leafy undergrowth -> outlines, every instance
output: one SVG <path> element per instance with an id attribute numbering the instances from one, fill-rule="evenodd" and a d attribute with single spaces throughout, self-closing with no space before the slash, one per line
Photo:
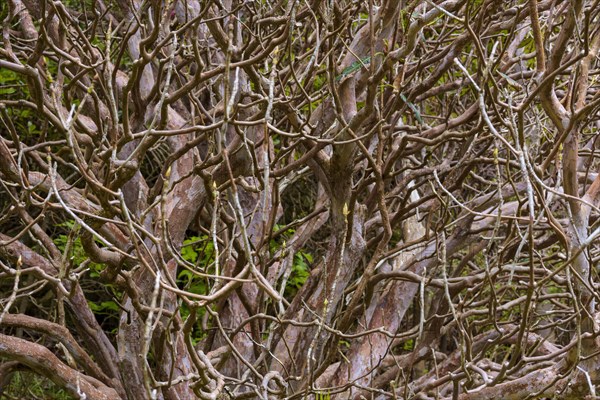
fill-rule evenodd
<path id="1" fill-rule="evenodd" d="M 62 389 L 58 387 L 51 381 L 32 372 L 23 371 L 19 371 L 14 373 L 10 381 L 4 389 L 0 393 L 0 400 L 24 399 L 33 400 L 39 399 L 50 400 L 73 400 L 74 398 Z"/>

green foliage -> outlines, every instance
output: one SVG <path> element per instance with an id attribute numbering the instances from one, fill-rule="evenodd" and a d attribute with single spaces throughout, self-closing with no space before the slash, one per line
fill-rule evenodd
<path id="1" fill-rule="evenodd" d="M 206 235 L 201 236 L 192 236 L 185 240 L 184 241 L 181 250 L 182 258 L 187 261 L 198 265 L 198 266 L 207 267 L 214 261 L 214 248 L 212 240 Z M 203 256 L 198 260 L 199 255 Z"/>
<path id="2" fill-rule="evenodd" d="M 285 295 L 289 298 L 293 297 L 304 284 L 310 275 L 310 270 L 309 265 L 307 262 L 312 264 L 313 258 L 310 253 L 299 251 L 294 256 L 291 275 L 286 285 L 285 291 Z"/>
<path id="3" fill-rule="evenodd" d="M 371 58 L 372 57 L 368 56 L 360 60 L 356 61 L 349 66 L 344 69 L 341 74 L 336 77 L 336 81 L 338 82 L 345 77 L 360 69 L 369 65 L 371 61 Z"/>
<path id="4" fill-rule="evenodd" d="M 414 116 L 420 124 L 424 124 L 419 110 L 418 109 L 412 102 L 408 101 L 406 97 L 401 93 L 399 95 L 400 97 L 407 105 L 411 110 L 413 112 Z"/>
<path id="5" fill-rule="evenodd" d="M 293 259 L 291 273 L 287 282 L 284 294 L 287 298 L 292 298 L 304 284 L 310 275 L 310 266 L 313 262 L 313 255 L 306 251 L 301 250 L 295 253 Z M 296 232 L 294 229 L 287 229 L 286 231 L 280 234 L 277 240 L 271 240 L 270 245 L 271 254 L 273 254 L 285 247 L 287 239 Z M 276 232 L 280 231 L 282 227 L 276 224 L 274 227 L 274 231 Z"/>
<path id="6" fill-rule="evenodd" d="M 4 95 L 16 93 L 18 89 L 26 85 L 20 75 L 13 71 L 5 68 L 2 69 L 0 69 L 0 95 Z"/>
<path id="7" fill-rule="evenodd" d="M 32 372 L 24 371 L 17 371 L 12 377 L 8 385 L 4 389 L 3 393 L 0 392 L 0 399 L 34 399 L 57 400 L 70 400 L 75 399 L 61 388 L 56 386 L 53 382 Z"/>
<path id="8" fill-rule="evenodd" d="M 316 75 L 313 81 L 313 89 L 317 91 L 319 90 L 326 84 L 327 80 L 327 75 L 323 72 L 316 74 Z M 312 111 L 315 108 L 311 108 Z"/>
<path id="9" fill-rule="evenodd" d="M 76 268 L 89 259 L 81 243 L 81 240 L 78 234 L 79 230 L 78 226 L 71 220 L 57 225 L 58 228 L 69 233 L 68 235 L 63 233 L 56 235 L 53 240 L 55 244 L 68 261 L 71 266 Z M 97 315 L 104 315 L 109 318 L 113 317 L 118 319 L 118 315 L 120 309 L 116 302 L 112 300 L 90 300 L 88 297 L 88 304 L 91 310 Z M 91 262 L 87 264 L 90 271 L 88 276 L 93 279 L 99 278 L 103 265 Z M 108 285 L 109 290 L 113 287 Z"/>
<path id="10" fill-rule="evenodd" d="M 9 2 L 0 2 L 0 20 L 4 20 L 3 21 L 7 18 L 9 10 L 8 3 Z"/>
<path id="11" fill-rule="evenodd" d="M 53 239 L 54 243 L 63 254 L 64 254 L 71 265 L 76 267 L 89 259 L 83 248 L 80 237 L 78 236 L 79 228 L 72 220 L 70 220 L 57 225 L 57 227 L 65 229 L 70 234 L 59 234 Z M 91 262 L 88 265 L 90 272 L 89 276 L 92 278 L 99 278 L 103 265 Z"/>
<path id="12" fill-rule="evenodd" d="M 214 262 L 214 246 L 211 239 L 206 235 L 201 236 L 192 236 L 185 240 L 181 249 L 181 255 L 184 260 L 196 265 L 199 269 L 206 273 L 210 273 Z M 200 294 L 207 294 L 209 290 L 208 283 L 206 278 L 197 276 L 194 272 L 185 268 L 178 273 L 177 279 L 180 286 L 191 293 Z"/>
<path id="13" fill-rule="evenodd" d="M 91 309 L 96 313 L 104 313 L 107 311 L 118 312 L 121 310 L 120 309 L 114 301 L 104 301 L 99 304 L 98 304 L 91 302 L 89 304 Z"/>
<path id="14" fill-rule="evenodd" d="M 188 262 L 196 265 L 197 269 L 205 273 L 214 273 L 214 265 L 215 257 L 214 246 L 211 238 L 205 234 L 201 236 L 192 236 L 184 240 L 180 253 L 183 259 Z M 209 293 L 210 289 L 210 282 L 208 278 L 199 276 L 187 268 L 182 268 L 177 275 L 177 282 L 179 287 L 189 292 L 196 294 L 205 295 Z M 205 313 L 205 308 L 198 309 L 198 322 L 196 322 L 196 328 L 192 332 L 192 342 L 195 344 L 206 336 L 206 333 L 202 330 L 199 322 Z M 185 304 L 180 307 L 181 316 L 184 320 L 191 314 L 188 308 Z"/>
<path id="15" fill-rule="evenodd" d="M 53 240 L 55 244 L 62 253 L 68 252 L 67 259 L 71 261 L 73 265 L 79 265 L 84 262 L 87 258 L 86 254 L 82 247 L 80 238 L 75 236 L 75 230 L 76 232 L 74 221 L 71 220 L 57 225 L 57 227 L 65 229 L 71 233 L 69 235 L 63 234 L 56 235 Z"/>
<path id="16" fill-rule="evenodd" d="M 15 72 L 7 68 L 0 68 L 0 98 L 16 100 L 21 99 L 29 99 L 29 91 L 26 83 L 23 77 Z M 12 117 L 18 117 L 25 118 L 33 116 L 31 110 L 27 109 L 20 110 L 13 115 L 10 115 L 11 108 L 8 108 L 9 115 Z M 13 121 L 17 126 L 20 121 Z"/>
<path id="17" fill-rule="evenodd" d="M 43 120 L 43 116 L 25 105 L 6 105 L 4 110 L 0 113 L 0 118 L 6 118 L 10 120 L 21 140 L 26 144 L 36 144 L 44 132 L 47 139 L 54 139 L 56 135 L 56 128 L 48 124 Z M 30 101 L 31 99 L 29 88 L 23 76 L 7 68 L 0 68 L 0 100 L 10 100 L 14 101 L 25 100 Z M 57 71 L 56 63 L 48 63 L 48 71 Z M 3 12 L 0 8 L 0 14 Z M 48 59 L 44 58 L 45 62 Z"/>
<path id="18" fill-rule="evenodd" d="M 201 278 L 196 275 L 191 271 L 187 269 L 184 269 L 179 272 L 178 277 L 178 281 L 183 288 L 187 291 L 196 294 L 204 295 L 208 293 L 208 286 L 205 279 Z"/>
<path id="19" fill-rule="evenodd" d="M 403 350 L 407 351 L 411 351 L 414 350 L 414 340 L 412 339 L 408 339 L 408 340 L 404 342 L 403 346 Z"/>

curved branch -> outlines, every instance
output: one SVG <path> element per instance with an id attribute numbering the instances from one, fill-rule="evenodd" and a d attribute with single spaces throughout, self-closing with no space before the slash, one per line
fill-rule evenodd
<path id="1" fill-rule="evenodd" d="M 66 365 L 44 346 L 18 338 L 0 334 L 0 357 L 14 360 L 26 365 L 36 372 L 53 381 L 54 383 L 63 388 L 70 394 L 78 398 L 85 394 L 87 399 L 94 400 L 117 400 L 121 398 L 114 389 L 91 377 L 82 374 L 78 371 L 71 368 Z"/>

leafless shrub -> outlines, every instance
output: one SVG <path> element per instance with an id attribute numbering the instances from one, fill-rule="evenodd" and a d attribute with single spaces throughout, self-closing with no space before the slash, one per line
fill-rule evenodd
<path id="1" fill-rule="evenodd" d="M 77 397 L 90 399 L 359 398 L 388 399 L 581 398 L 595 395 L 600 369 L 597 308 L 598 218 L 600 182 L 597 157 L 600 95 L 598 85 L 600 30 L 598 1 L 350 0 L 241 1 L 52 1 L 10 0 L 0 5 L 3 20 L 0 53 L 0 209 L 0 291 L 0 371 L 5 377 L 25 368 L 47 378 Z"/>

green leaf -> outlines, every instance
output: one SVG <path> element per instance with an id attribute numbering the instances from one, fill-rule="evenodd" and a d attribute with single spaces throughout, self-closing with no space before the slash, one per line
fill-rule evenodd
<path id="1" fill-rule="evenodd" d="M 120 309 L 117 304 L 113 301 L 104 301 L 99 304 L 95 303 L 96 302 L 89 301 L 88 304 L 92 311 L 99 313 L 112 311 L 116 312 L 120 311 Z"/>
<path id="2" fill-rule="evenodd" d="M 341 74 L 336 77 L 336 81 L 338 82 L 346 76 L 358 70 L 362 67 L 367 65 L 371 62 L 371 58 L 372 57 L 368 56 L 358 61 L 357 61 L 353 63 L 349 66 L 344 69 Z"/>
<path id="3" fill-rule="evenodd" d="M 182 280 L 185 279 L 188 281 L 190 281 L 193 277 L 193 273 L 190 271 L 186 269 L 184 269 L 180 271 L 178 275 L 178 279 Z"/>
<path id="4" fill-rule="evenodd" d="M 181 254 L 183 259 L 191 263 L 196 263 L 199 255 L 198 251 L 199 247 L 198 246 L 206 237 L 203 238 L 195 236 L 192 236 L 187 239 L 183 241 L 183 245 L 181 249 Z"/>
<path id="5" fill-rule="evenodd" d="M 294 256 L 291 275 L 286 285 L 285 294 L 288 296 L 292 296 L 296 294 L 298 290 L 302 287 L 310 275 L 310 271 L 309 266 L 306 261 L 312 262 L 313 257 L 309 254 L 304 252 L 297 252 Z"/>
<path id="6" fill-rule="evenodd" d="M 497 71 L 499 75 L 503 77 L 509 84 L 517 88 L 522 88 L 522 85 L 516 81 L 500 71 Z"/>
<path id="7" fill-rule="evenodd" d="M 181 254 L 184 260 L 189 261 L 187 262 L 195 263 L 198 257 L 198 253 L 190 246 L 186 247 L 182 247 L 181 252 Z"/>
<path id="8" fill-rule="evenodd" d="M 309 253 L 302 253 L 302 254 L 307 261 L 312 264 L 313 262 L 313 256 Z"/>
<path id="9" fill-rule="evenodd" d="M 2 87 L 4 88 L 0 88 L 0 95 L 7 95 L 12 94 L 16 92 L 16 89 L 12 87 Z"/>
<path id="10" fill-rule="evenodd" d="M 11 70 L 5 69 L 0 71 L 0 83 L 5 83 L 17 81 L 19 80 L 19 75 L 13 71 Z"/>
<path id="11" fill-rule="evenodd" d="M 400 97 L 412 111 L 415 117 L 420 124 L 423 124 L 423 121 L 420 112 L 416 106 L 411 102 L 407 100 L 406 96 L 401 93 L 400 92 Z"/>

